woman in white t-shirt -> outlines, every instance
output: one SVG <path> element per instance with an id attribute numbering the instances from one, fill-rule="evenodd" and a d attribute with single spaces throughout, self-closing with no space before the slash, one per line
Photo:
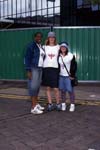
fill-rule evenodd
<path id="1" fill-rule="evenodd" d="M 71 78 L 75 76 L 72 75 L 76 73 L 72 72 L 74 73 L 71 73 L 71 63 L 73 59 L 73 55 L 72 53 L 68 51 L 68 44 L 66 43 L 62 43 L 60 46 L 60 50 L 59 54 L 60 53 L 59 57 L 60 71 L 59 86 L 60 93 L 61 95 L 62 107 L 62 111 L 65 111 L 66 109 L 66 92 L 68 92 L 70 97 L 70 107 L 69 111 L 72 112 L 75 110 L 75 99 L 74 92 L 74 88 L 71 84 Z M 69 76 L 70 74 L 70 78 Z"/>
<path id="2" fill-rule="evenodd" d="M 45 57 L 43 67 L 43 86 L 46 86 L 46 90 L 48 101 L 48 105 L 47 110 L 49 111 L 54 110 L 55 107 L 57 110 L 60 110 L 61 105 L 59 103 L 59 92 L 58 88 L 59 76 L 59 67 L 58 62 L 59 48 L 60 48 L 56 41 L 56 37 L 54 32 L 49 32 L 48 35 L 48 39 L 47 37 L 46 43 L 44 47 L 45 53 Z M 56 97 L 56 107 L 55 106 L 52 101 L 52 98 L 51 93 L 52 89 L 53 89 L 55 97 Z"/>

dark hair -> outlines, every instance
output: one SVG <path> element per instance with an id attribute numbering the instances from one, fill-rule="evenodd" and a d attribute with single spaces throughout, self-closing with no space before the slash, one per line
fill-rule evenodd
<path id="1" fill-rule="evenodd" d="M 61 42 L 58 44 L 60 45 L 64 43 L 67 45 L 70 45 L 66 42 L 65 41 Z M 68 48 L 66 48 L 65 56 L 66 55 L 68 54 Z M 59 54 L 60 56 L 61 52 L 62 54 L 61 49 L 60 47 Z"/>
<path id="2" fill-rule="evenodd" d="M 65 56 L 66 55 L 68 54 L 68 48 L 66 48 Z M 59 54 L 60 56 L 61 52 L 62 54 L 61 49 L 60 47 Z"/>
<path id="3" fill-rule="evenodd" d="M 42 36 L 43 36 L 41 32 L 37 32 L 34 34 L 34 38 L 35 37 L 39 34 Z"/>

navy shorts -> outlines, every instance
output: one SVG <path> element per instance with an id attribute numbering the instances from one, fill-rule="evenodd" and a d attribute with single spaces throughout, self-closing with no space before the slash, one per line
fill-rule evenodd
<path id="1" fill-rule="evenodd" d="M 30 80 L 28 80 L 28 85 L 29 95 L 32 96 L 38 96 L 39 90 L 41 85 L 42 75 L 42 68 L 32 68 L 32 79 Z"/>
<path id="2" fill-rule="evenodd" d="M 73 91 L 73 87 L 72 87 L 70 78 L 66 76 L 60 76 L 59 79 L 59 89 L 63 91 L 72 92 Z"/>

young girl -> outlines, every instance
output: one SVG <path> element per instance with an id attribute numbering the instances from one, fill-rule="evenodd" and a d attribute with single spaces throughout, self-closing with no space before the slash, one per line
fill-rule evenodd
<path id="1" fill-rule="evenodd" d="M 53 89 L 56 100 L 56 108 L 58 111 L 61 107 L 61 105 L 59 103 L 59 91 L 58 87 L 59 79 L 59 71 L 58 60 L 59 50 L 59 46 L 56 41 L 56 37 L 54 32 L 49 32 L 48 35 L 45 46 L 44 45 L 45 54 L 45 58 L 43 68 L 43 85 L 46 86 L 46 90 L 48 101 L 48 105 L 47 110 L 49 111 L 53 110 L 55 106 L 54 105 L 52 101 L 52 97 L 51 93 Z"/>
<path id="2" fill-rule="evenodd" d="M 75 101 L 74 90 L 71 84 L 71 76 L 70 78 L 69 75 L 70 73 L 70 77 L 72 72 L 70 72 L 71 68 L 71 62 L 73 59 L 74 58 L 72 53 L 68 51 L 68 44 L 66 43 L 62 43 L 60 46 L 60 50 L 59 54 L 60 53 L 59 57 L 60 71 L 59 86 L 61 96 L 62 106 L 62 111 L 65 111 L 66 109 L 66 90 L 69 94 L 70 98 L 70 107 L 69 111 L 72 112 L 75 110 Z M 75 74 L 74 72 L 73 74 Z"/>

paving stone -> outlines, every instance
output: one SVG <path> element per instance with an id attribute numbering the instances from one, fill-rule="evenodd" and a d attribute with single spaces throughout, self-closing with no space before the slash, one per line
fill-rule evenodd
<path id="1" fill-rule="evenodd" d="M 32 148 L 27 146 L 27 145 L 18 141 L 12 141 L 11 144 L 13 145 L 14 149 L 15 150 L 32 150 Z"/>
<path id="2" fill-rule="evenodd" d="M 20 101 L 14 100 L 14 101 L 6 99 L 0 99 L 0 150 L 88 150 L 88 148 L 95 148 L 96 150 L 100 150 L 99 148 L 100 146 L 99 142 L 100 136 L 100 116 L 99 118 L 100 110 L 100 106 L 87 106 L 79 105 L 76 107 L 76 111 L 74 113 L 70 113 L 67 108 L 67 112 L 59 112 L 55 111 L 51 112 L 47 112 L 42 115 L 33 115 L 29 113 L 30 107 L 30 103 L 26 101 Z M 7 114 L 7 116 L 5 115 L 2 116 L 2 114 Z"/>
<path id="3" fill-rule="evenodd" d="M 8 144 L 4 145 L 5 144 L 0 144 L 0 150 L 15 150 L 13 146 Z"/>

